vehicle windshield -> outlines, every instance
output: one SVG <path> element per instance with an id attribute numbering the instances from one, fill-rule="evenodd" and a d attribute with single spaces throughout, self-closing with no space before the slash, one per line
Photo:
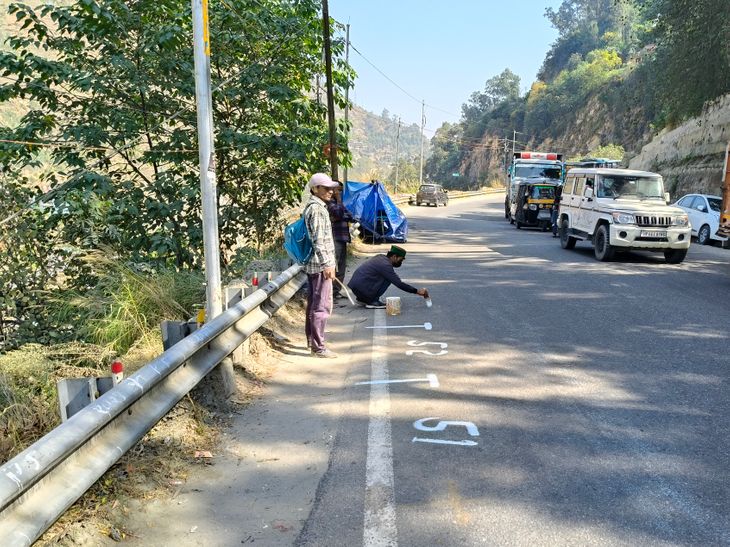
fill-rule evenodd
<path id="1" fill-rule="evenodd" d="M 552 165 L 528 164 L 516 164 L 514 170 L 514 177 L 519 178 L 545 178 L 559 181 L 562 177 L 561 167 Z"/>
<path id="2" fill-rule="evenodd" d="M 711 210 L 719 213 L 721 211 L 722 201 L 721 199 L 713 198 L 707 198 L 709 205 Z"/>
<path id="3" fill-rule="evenodd" d="M 424 192 L 422 191 L 431 192 L 436 191 L 436 186 L 432 185 L 422 185 L 418 190 Z"/>
<path id="4" fill-rule="evenodd" d="M 640 199 L 649 198 L 664 198 L 664 192 L 662 177 L 647 177 L 623 175 L 601 176 L 597 191 L 597 197 L 601 198 L 605 197 L 617 199 L 620 198 L 636 198 Z"/>
<path id="5" fill-rule="evenodd" d="M 555 196 L 555 186 L 533 186 L 530 193 L 530 198 L 535 199 L 548 199 L 553 200 Z"/>

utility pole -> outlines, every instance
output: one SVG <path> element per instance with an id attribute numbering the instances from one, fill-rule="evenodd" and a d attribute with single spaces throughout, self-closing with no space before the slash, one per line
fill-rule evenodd
<path id="1" fill-rule="evenodd" d="M 399 138 L 400 134 L 401 120 L 399 116 L 398 121 L 396 139 L 395 164 L 395 173 L 394 194 L 397 195 L 398 189 L 399 162 Z"/>
<path id="2" fill-rule="evenodd" d="M 206 321 L 210 321 L 222 312 L 222 298 L 220 264 L 220 253 L 217 210 L 217 188 L 216 183 L 210 64 L 210 41 L 208 23 L 208 0 L 192 0 L 193 35 L 194 43 L 194 62 L 199 153 L 203 235 L 206 281 Z M 226 398 L 236 389 L 232 361 L 226 360 L 219 367 Z"/>
<path id="3" fill-rule="evenodd" d="M 349 79 L 345 89 L 345 107 L 344 111 L 345 129 L 346 127 L 348 145 L 349 147 Z M 346 65 L 349 67 L 350 27 L 349 22 L 346 26 L 346 53 L 345 57 Z M 343 166 L 343 183 L 347 185 L 348 175 L 348 166 Z"/>
<path id="4" fill-rule="evenodd" d="M 513 130 L 512 150 L 512 154 L 514 158 L 515 147 L 516 135 L 517 134 L 516 130 Z"/>
<path id="5" fill-rule="evenodd" d="M 422 108 L 421 131 L 421 142 L 420 161 L 420 165 L 419 184 L 422 184 L 423 180 L 423 164 L 424 144 L 423 142 L 424 138 L 425 116 L 425 102 L 426 101 L 422 100 Z"/>
<path id="6" fill-rule="evenodd" d="M 334 103 L 332 77 L 331 45 L 330 42 L 330 24 L 328 8 L 328 0 L 322 0 L 324 49 L 325 53 L 326 84 L 329 130 L 329 155 L 331 170 L 331 176 L 333 180 L 339 180 L 337 161 L 336 132 L 336 128 L 334 114 Z"/>

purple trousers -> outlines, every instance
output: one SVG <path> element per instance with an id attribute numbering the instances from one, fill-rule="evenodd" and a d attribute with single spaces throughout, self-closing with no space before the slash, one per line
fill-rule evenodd
<path id="1" fill-rule="evenodd" d="M 332 280 L 324 278 L 324 272 L 317 274 L 308 274 L 308 291 L 305 326 L 305 333 L 311 349 L 316 352 L 321 351 L 325 349 L 325 330 L 327 319 L 331 315 L 332 307 Z"/>

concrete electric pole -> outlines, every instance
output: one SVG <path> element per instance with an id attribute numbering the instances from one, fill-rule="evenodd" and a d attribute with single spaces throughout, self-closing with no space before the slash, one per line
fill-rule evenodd
<path id="1" fill-rule="evenodd" d="M 423 180 L 423 165 L 424 145 L 423 141 L 424 139 L 425 117 L 425 101 L 422 100 L 422 108 L 421 131 L 421 142 L 420 161 L 420 165 L 419 184 L 422 184 Z"/>
<path id="2" fill-rule="evenodd" d="M 395 177 L 394 190 L 394 194 L 397 194 L 398 190 L 399 165 L 399 142 L 401 121 L 399 116 L 397 126 L 396 140 L 395 161 Z"/>
<path id="3" fill-rule="evenodd" d="M 192 0 L 193 33 L 194 43 L 194 62 L 199 150 L 203 237 L 206 280 L 206 321 L 210 321 L 222 312 L 222 299 L 217 208 L 217 192 L 215 168 L 214 133 L 212 111 L 212 101 L 210 67 L 210 43 L 208 23 L 208 0 Z M 219 367 L 226 397 L 230 396 L 235 388 L 232 361 L 224 361 Z"/>

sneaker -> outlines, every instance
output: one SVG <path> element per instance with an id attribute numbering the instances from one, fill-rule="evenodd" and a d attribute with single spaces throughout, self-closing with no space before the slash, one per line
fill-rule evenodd
<path id="1" fill-rule="evenodd" d="M 318 351 L 314 353 L 314 356 L 320 358 L 336 358 L 339 356 L 338 355 L 330 350 L 325 348 L 325 349 Z"/>
<path id="2" fill-rule="evenodd" d="M 378 301 L 374 301 L 365 305 L 366 308 L 371 309 L 382 309 L 386 308 L 386 304 L 379 300 Z"/>

